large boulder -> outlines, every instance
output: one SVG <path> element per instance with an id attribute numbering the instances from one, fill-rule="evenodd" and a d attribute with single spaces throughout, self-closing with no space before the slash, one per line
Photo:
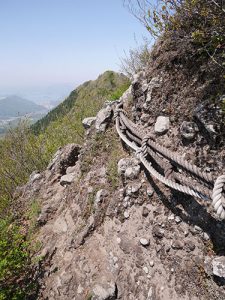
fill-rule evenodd
<path id="1" fill-rule="evenodd" d="M 111 120 L 113 113 L 112 109 L 110 105 L 108 105 L 108 106 L 104 108 L 99 111 L 96 117 L 95 127 L 97 132 L 105 132 L 106 129 L 108 125 Z"/>
<path id="2" fill-rule="evenodd" d="M 81 146 L 77 144 L 69 144 L 60 149 L 59 147 L 59 149 L 55 154 L 52 160 L 49 164 L 47 169 L 51 171 L 53 173 L 58 173 L 62 175 L 66 174 L 66 171 L 68 167 L 73 166 L 75 165 L 78 159 L 78 156 L 80 152 L 81 148 Z"/>

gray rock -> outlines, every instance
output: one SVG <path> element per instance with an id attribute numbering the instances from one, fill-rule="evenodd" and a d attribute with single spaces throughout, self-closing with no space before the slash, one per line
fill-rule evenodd
<path id="1" fill-rule="evenodd" d="M 209 256 L 206 256 L 204 260 L 204 269 L 206 273 L 210 276 L 213 275 L 212 262 L 213 258 Z"/>
<path id="2" fill-rule="evenodd" d="M 168 220 L 171 221 L 173 221 L 175 218 L 174 214 L 172 214 L 168 216 Z"/>
<path id="3" fill-rule="evenodd" d="M 192 140 L 195 136 L 197 131 L 198 131 L 198 127 L 197 126 L 194 122 L 189 122 L 185 121 L 181 124 L 180 131 L 181 135 L 184 139 L 188 140 Z"/>
<path id="4" fill-rule="evenodd" d="M 144 94 L 147 90 L 148 90 L 149 86 L 147 82 L 148 81 L 143 81 L 141 88 Z"/>
<path id="5" fill-rule="evenodd" d="M 154 261 L 150 261 L 150 263 L 149 263 L 152 268 L 154 265 Z"/>
<path id="6" fill-rule="evenodd" d="M 211 142 L 215 142 L 220 130 L 218 130 L 218 120 L 221 120 L 223 113 L 220 105 L 215 106 L 215 104 L 211 101 L 206 101 L 198 105 L 194 112 L 194 116 L 198 125 L 199 130 L 204 133 L 205 138 L 209 141 Z"/>
<path id="7" fill-rule="evenodd" d="M 137 177 L 140 172 L 140 166 L 138 165 L 139 166 L 129 167 L 127 168 L 124 174 L 125 176 L 125 178 L 129 179 L 133 179 L 137 178 Z"/>
<path id="8" fill-rule="evenodd" d="M 184 245 L 182 241 L 178 240 L 174 240 L 172 243 L 172 248 L 175 249 L 180 250 L 178 249 L 183 249 Z"/>
<path id="9" fill-rule="evenodd" d="M 199 233 L 203 231 L 202 228 L 196 225 L 194 227 L 194 231 Z"/>
<path id="10" fill-rule="evenodd" d="M 103 202 L 104 198 L 108 196 L 108 191 L 104 189 L 99 190 L 96 194 L 94 204 L 95 208 L 96 207 L 100 206 L 98 205 Z"/>
<path id="11" fill-rule="evenodd" d="M 220 256 L 222 257 L 216 257 L 212 260 L 212 264 L 213 274 L 217 276 L 225 278 L 225 256 Z"/>
<path id="12" fill-rule="evenodd" d="M 140 119 L 142 123 L 148 123 L 148 122 L 150 118 L 149 114 L 142 114 L 141 118 Z"/>
<path id="13" fill-rule="evenodd" d="M 110 106 L 106 106 L 108 107 L 101 109 L 98 113 L 96 117 L 95 126 L 97 132 L 105 132 L 106 129 L 108 125 L 111 120 L 112 116 L 112 108 Z"/>
<path id="14" fill-rule="evenodd" d="M 32 183 L 37 180 L 38 180 L 43 176 L 41 174 L 35 171 L 30 175 L 29 180 L 29 182 Z"/>
<path id="15" fill-rule="evenodd" d="M 81 174 L 81 170 L 80 165 L 81 167 L 80 161 L 78 161 L 75 166 L 69 167 L 67 168 L 66 172 L 67 176 L 69 174 L 73 174 L 75 176 L 75 180 L 78 180 L 80 178 Z"/>
<path id="16" fill-rule="evenodd" d="M 133 179 L 137 178 L 140 172 L 140 166 L 139 161 L 135 158 L 122 158 L 118 163 L 118 173 L 119 175 L 123 175 L 128 179 Z"/>
<path id="17" fill-rule="evenodd" d="M 53 232 L 58 233 L 56 234 L 60 234 L 66 232 L 68 229 L 68 227 L 65 219 L 63 218 L 65 217 L 59 216 L 55 221 L 53 227 Z"/>
<path id="18" fill-rule="evenodd" d="M 41 212 L 38 217 L 37 219 L 37 223 L 40 225 L 44 225 L 48 220 L 48 215 L 53 211 L 51 206 L 48 204 L 47 204 L 43 206 L 41 210 Z"/>
<path id="19" fill-rule="evenodd" d="M 71 173 L 72 174 L 67 174 L 62 176 L 60 180 L 60 184 L 63 186 L 65 185 L 69 185 L 73 182 L 75 178 L 75 174 Z"/>
<path id="20" fill-rule="evenodd" d="M 160 134 L 164 134 L 165 133 L 169 130 L 170 122 L 169 117 L 161 116 L 159 116 L 156 121 L 154 129 L 156 133 Z"/>
<path id="21" fill-rule="evenodd" d="M 132 85 L 134 85 L 140 81 L 141 81 L 141 78 L 142 80 L 144 73 L 143 75 L 143 71 L 139 71 L 141 72 L 134 74 L 132 80 L 133 78 L 132 83 Z"/>
<path id="22" fill-rule="evenodd" d="M 65 174 L 68 167 L 73 166 L 75 165 L 78 159 L 78 155 L 80 154 L 81 146 L 76 144 L 69 144 L 64 147 L 59 149 L 55 154 L 52 160 L 49 164 L 47 168 L 49 170 L 53 173 Z"/>
<path id="23" fill-rule="evenodd" d="M 93 289 L 93 294 L 91 298 L 93 300 L 115 300 L 116 298 L 117 288 L 115 283 L 113 282 L 109 282 L 111 283 L 105 283 L 97 284 Z"/>
<path id="24" fill-rule="evenodd" d="M 189 240 L 185 241 L 185 242 L 187 249 L 188 252 L 194 251 L 195 247 L 195 245 L 193 241 Z"/>
<path id="25" fill-rule="evenodd" d="M 164 229 L 161 228 L 157 225 L 156 224 L 153 228 L 152 232 L 154 237 L 159 238 L 160 238 L 160 239 L 164 237 L 164 231 L 165 233 Z"/>
<path id="26" fill-rule="evenodd" d="M 182 219 L 178 216 L 175 217 L 175 221 L 178 225 L 181 221 L 182 223 Z"/>
<path id="27" fill-rule="evenodd" d="M 129 102 L 132 98 L 132 87 L 130 86 L 123 94 L 120 98 L 119 100 L 122 102 L 124 103 L 122 104 L 128 105 Z"/>
<path id="28" fill-rule="evenodd" d="M 144 206 L 142 209 L 142 216 L 147 217 L 149 214 L 149 209 L 148 208 Z"/>
<path id="29" fill-rule="evenodd" d="M 210 236 L 206 233 L 204 231 L 203 235 L 203 239 L 206 241 L 208 241 L 210 238 Z"/>
<path id="30" fill-rule="evenodd" d="M 128 211 L 125 211 L 124 214 L 124 218 L 127 219 L 128 219 L 130 215 Z"/>
<path id="31" fill-rule="evenodd" d="M 153 77 L 149 83 L 148 87 L 148 91 L 146 99 L 146 103 L 147 103 L 151 102 L 152 98 L 152 93 L 155 88 L 159 88 L 161 83 L 161 79 L 158 77 Z"/>
<path id="32" fill-rule="evenodd" d="M 94 123 L 96 121 L 96 117 L 88 117 L 84 119 L 83 118 L 82 124 L 85 129 L 87 129 L 91 127 Z"/>
<path id="33" fill-rule="evenodd" d="M 143 270 L 147 275 L 149 272 L 149 271 L 147 267 L 145 266 L 144 265 Z"/>
<path id="34" fill-rule="evenodd" d="M 143 238 L 142 238 L 139 240 L 141 245 L 145 247 L 149 245 L 150 243 L 149 239 Z"/>
<path id="35" fill-rule="evenodd" d="M 154 193 L 155 192 L 151 189 L 153 188 L 148 187 L 147 189 L 147 193 L 148 197 L 152 197 Z"/>
<path id="36" fill-rule="evenodd" d="M 126 195 L 129 196 L 134 195 L 132 194 L 137 194 L 141 187 L 142 186 L 141 183 L 134 183 L 132 184 L 128 184 L 126 188 Z"/>
<path id="37" fill-rule="evenodd" d="M 207 123 L 206 128 L 210 134 L 211 132 L 212 136 L 213 134 L 216 135 L 217 133 L 215 129 L 213 124 L 208 124 Z"/>
<path id="38" fill-rule="evenodd" d="M 66 173 L 67 174 L 74 174 L 75 173 L 77 168 L 76 169 L 76 164 L 75 166 L 69 167 L 67 168 Z"/>

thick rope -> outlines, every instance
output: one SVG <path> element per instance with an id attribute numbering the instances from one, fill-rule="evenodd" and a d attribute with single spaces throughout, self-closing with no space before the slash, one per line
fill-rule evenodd
<path id="1" fill-rule="evenodd" d="M 192 189 L 187 186 L 182 185 L 175 182 L 171 180 L 166 178 L 156 171 L 141 153 L 139 156 L 140 160 L 145 167 L 149 172 L 151 174 L 157 179 L 169 187 L 184 193 L 201 199 L 206 200 L 204 196 L 200 193 Z"/>
<path id="2" fill-rule="evenodd" d="M 148 145 L 155 151 L 156 151 L 172 162 L 175 163 L 184 169 L 195 175 L 207 183 L 211 185 L 213 185 L 213 179 L 211 174 L 206 172 L 202 172 L 197 166 L 193 165 L 181 157 L 180 157 L 175 153 L 164 147 L 156 143 L 153 139 L 149 139 L 148 141 Z M 122 113 L 120 116 L 123 122 L 132 133 L 141 139 L 143 139 L 144 135 L 142 131 L 137 128 L 135 124 L 126 118 L 126 116 Z"/>
<path id="3" fill-rule="evenodd" d="M 208 185 L 213 186 L 213 178 L 211 174 L 202 171 L 196 166 L 191 164 L 173 152 L 160 145 L 157 144 L 151 134 L 145 134 L 144 130 L 140 130 L 137 126 L 126 117 L 127 115 L 125 111 L 122 108 L 121 102 L 117 107 L 114 114 L 116 121 L 116 129 L 121 139 L 132 149 L 136 152 L 140 160 L 150 174 L 169 187 L 189 195 L 205 200 L 209 200 L 211 195 L 211 191 L 207 188 Z M 223 188 L 225 185 L 225 174 L 217 178 L 214 185 L 212 196 L 212 205 L 217 214 L 221 219 L 225 219 L 225 208 L 224 210 L 225 201 L 223 194 Z M 174 172 L 173 162 L 192 175 L 194 174 L 201 183 L 207 186 L 198 186 L 196 180 L 190 179 L 179 173 Z M 147 159 L 148 156 L 163 170 L 164 176 L 157 171 Z M 170 160 L 168 162 L 164 161 L 164 159 Z"/>
<path id="4" fill-rule="evenodd" d="M 225 219 L 225 212 L 223 204 L 223 195 L 222 195 L 224 184 L 225 186 L 225 175 L 222 175 L 217 178 L 214 185 L 212 196 L 212 205 L 217 213 L 221 219 Z"/>

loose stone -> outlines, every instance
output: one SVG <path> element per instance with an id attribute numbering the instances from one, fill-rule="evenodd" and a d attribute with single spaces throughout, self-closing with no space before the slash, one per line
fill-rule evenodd
<path id="1" fill-rule="evenodd" d="M 149 263 L 152 268 L 154 265 L 154 261 L 150 261 L 150 263 Z"/>
<path id="2" fill-rule="evenodd" d="M 147 267 L 143 267 L 143 271 L 147 274 L 149 273 L 149 271 Z"/>
<path id="3" fill-rule="evenodd" d="M 142 211 L 142 215 L 143 217 L 147 217 L 149 214 L 149 209 L 147 207 L 143 207 Z"/>
<path id="4" fill-rule="evenodd" d="M 149 245 L 150 243 L 150 241 L 149 240 L 145 238 L 141 238 L 140 240 L 140 244 L 145 247 Z"/>
<path id="5" fill-rule="evenodd" d="M 124 218 L 128 219 L 130 215 L 128 211 L 125 211 L 124 214 Z"/>

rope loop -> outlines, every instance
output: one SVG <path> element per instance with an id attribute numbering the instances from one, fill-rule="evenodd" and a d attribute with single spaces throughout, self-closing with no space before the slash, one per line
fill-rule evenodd
<path id="1" fill-rule="evenodd" d="M 225 219 L 225 211 L 223 201 L 223 188 L 225 184 L 225 175 L 222 175 L 218 177 L 215 182 L 212 195 L 212 205 L 217 214 L 221 219 Z"/>

